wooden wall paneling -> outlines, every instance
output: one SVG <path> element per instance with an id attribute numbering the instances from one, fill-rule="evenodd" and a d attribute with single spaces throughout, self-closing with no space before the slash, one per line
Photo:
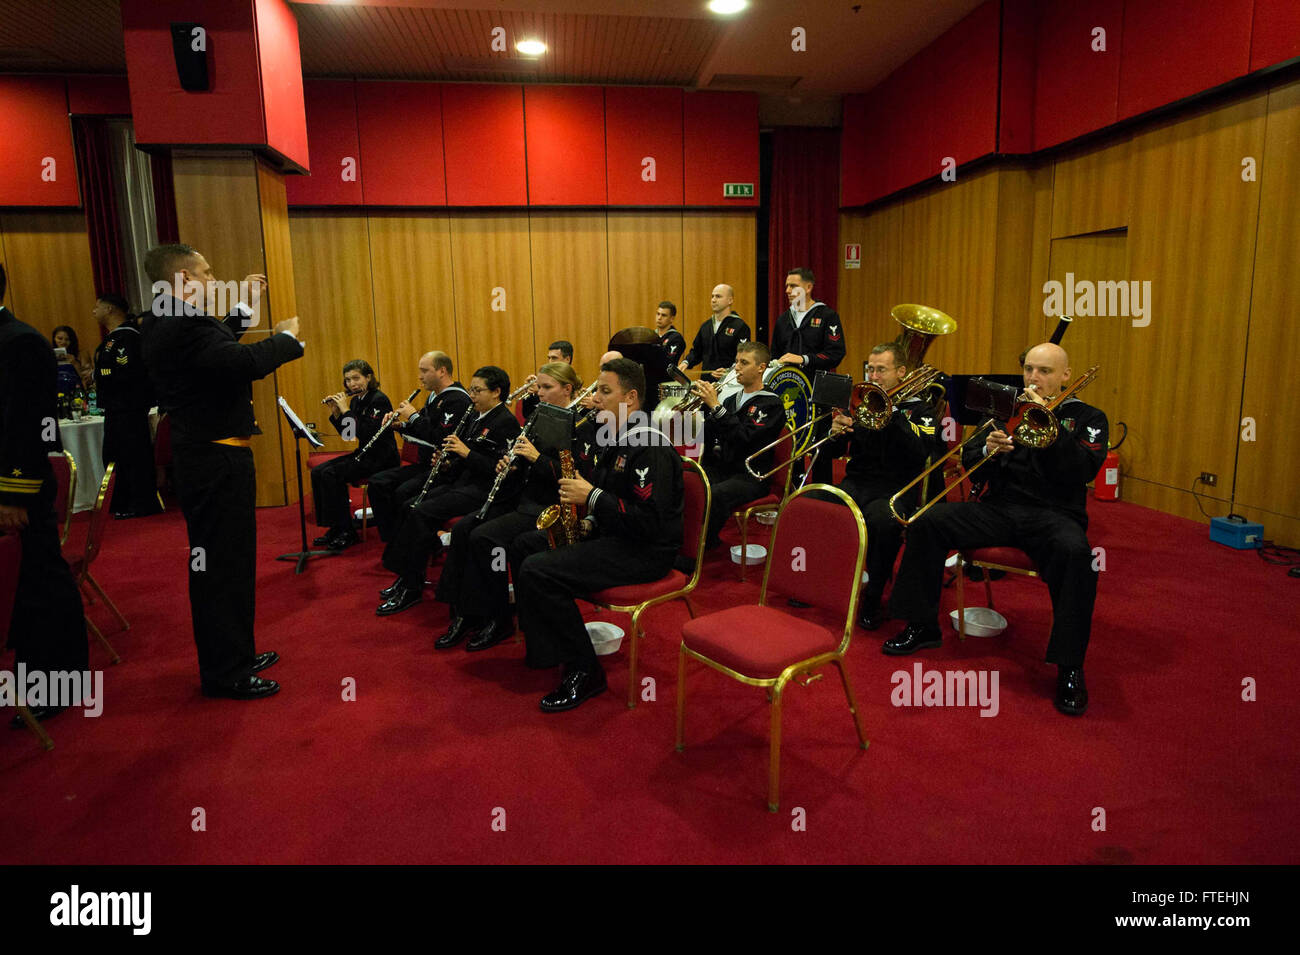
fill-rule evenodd
<path id="1" fill-rule="evenodd" d="M 653 319 L 658 303 L 666 299 L 677 305 L 676 327 L 686 336 L 683 273 L 683 213 L 679 211 L 610 211 L 607 216 L 608 270 L 608 311 L 610 333 L 634 325 L 653 327 Z M 584 375 L 591 372 L 579 370 Z"/>
<path id="2" fill-rule="evenodd" d="M 1258 161 L 1258 183 L 1241 183 L 1242 189 L 1259 192 L 1260 208 L 1250 316 L 1250 332 L 1245 371 L 1245 389 L 1241 415 L 1255 418 L 1257 432 L 1255 441 L 1241 441 L 1236 480 L 1236 501 L 1300 519 L 1300 482 L 1294 478 L 1300 468 L 1300 390 L 1295 387 L 1296 369 L 1300 367 L 1300 332 L 1294 319 L 1300 308 L 1300 292 L 1295 283 L 1296 264 L 1300 261 L 1300 215 L 1295 211 L 1300 190 L 1300 82 L 1294 82 L 1269 93 L 1266 141 Z M 1235 406 L 1234 398 L 1225 396 L 1228 404 Z M 1266 521 L 1266 533 L 1272 533 Z"/>
<path id="3" fill-rule="evenodd" d="M 528 216 L 524 211 L 499 214 L 460 213 L 451 218 L 452 268 L 460 358 L 458 375 L 467 387 L 474 368 L 490 364 L 505 368 L 514 382 L 515 369 L 535 367 L 538 353 L 534 335 Z"/>
<path id="4" fill-rule="evenodd" d="M 1134 138 L 1128 238 L 1130 278 L 1152 283 L 1147 327 L 1130 327 L 1126 357 L 1133 374 L 1122 384 L 1131 432 L 1125 468 L 1137 476 L 1173 487 L 1187 487 L 1202 470 L 1229 477 L 1236 445 L 1239 389 L 1245 361 L 1247 315 L 1250 306 L 1251 266 L 1259 208 L 1259 189 L 1241 179 L 1241 157 L 1263 155 L 1266 95 L 1261 93 L 1227 106 L 1156 126 Z"/>
<path id="5" fill-rule="evenodd" d="M 731 284 L 736 292 L 733 307 L 748 324 L 752 335 L 755 329 L 755 310 L 757 274 L 756 223 L 753 212 L 688 212 L 683 213 L 683 300 L 679 305 L 677 326 L 685 338 L 688 349 L 698 328 L 711 317 L 710 294 L 717 284 Z"/>
<path id="6" fill-rule="evenodd" d="M 838 370 L 860 381 L 864 362 L 876 344 L 897 338 L 901 328 L 889 315 L 890 308 L 902 302 L 899 291 L 900 283 L 902 214 L 900 204 L 893 204 L 867 213 L 857 212 L 841 214 L 841 243 L 861 244 L 861 266 L 857 269 L 844 269 L 841 261 L 838 288 L 839 302 L 831 303 L 843 319 L 847 355 Z"/>
<path id="7" fill-rule="evenodd" d="M 1047 337 L 1053 323 L 1043 316 L 1043 284 L 1048 279 L 1050 248 L 1047 238 L 1050 228 L 1053 197 L 1053 166 L 1049 164 L 1037 167 L 1013 167 L 1000 170 L 998 188 L 997 239 L 994 281 L 994 320 L 989 373 L 1013 373 L 1017 371 L 1016 358 L 1025 347 Z"/>
<path id="8" fill-rule="evenodd" d="M 998 179 L 995 170 L 986 170 L 907 200 L 902 205 L 900 301 L 932 306 L 944 311 L 958 322 L 958 331 L 934 341 L 926 360 L 949 373 L 987 373 L 992 361 L 994 268 L 996 249 Z"/>
<path id="9" fill-rule="evenodd" d="M 293 267 L 302 335 L 308 346 L 300 360 L 305 421 L 315 423 L 325 441 L 325 451 L 350 450 L 328 423 L 328 409 L 320 403 L 321 398 L 342 388 L 342 365 L 351 358 L 364 357 L 374 365 L 377 360 L 370 249 L 366 218 L 359 214 L 296 211 L 289 220 L 293 257 Z M 375 369 L 385 385 L 383 364 Z"/>
<path id="10" fill-rule="evenodd" d="M 435 350 L 446 352 L 453 360 L 454 372 L 459 376 L 463 370 L 459 355 L 453 283 L 450 226 L 447 215 L 371 215 L 368 221 L 371 274 L 373 278 L 374 324 L 378 348 L 371 359 L 380 378 L 382 390 L 397 404 L 419 386 L 418 363 L 424 353 Z M 417 398 L 418 407 L 427 395 Z"/>
<path id="11" fill-rule="evenodd" d="M 1202 513 L 1201 508 L 1211 516 L 1226 514 L 1228 510 L 1227 494 L 1222 487 L 1210 489 L 1199 487 L 1194 495 L 1190 489 L 1190 480 L 1185 487 L 1174 487 L 1133 477 L 1126 473 L 1122 480 L 1120 493 L 1124 500 L 1169 514 L 1197 521 L 1207 526 L 1207 535 L 1209 519 Z M 1104 506 L 1090 502 L 1089 507 Z"/>
<path id="12" fill-rule="evenodd" d="M 589 383 L 597 369 L 596 361 L 606 349 L 611 333 L 610 296 L 606 218 L 604 213 L 534 212 L 529 217 L 533 305 L 534 355 L 532 364 L 508 368 L 513 380 L 533 373 L 543 361 L 546 347 L 554 340 L 565 339 L 574 343 L 576 370 L 585 383 Z M 653 304 L 648 313 L 653 317 Z M 644 312 L 639 321 L 646 321 Z"/>
<path id="13" fill-rule="evenodd" d="M 1128 135 L 1121 140 L 1099 149 L 1095 148 L 1056 162 L 1052 198 L 1051 238 L 1056 238 L 1124 227 L 1128 225 L 1132 142 Z"/>
<path id="14" fill-rule="evenodd" d="M 85 216 L 80 210 L 57 211 L 43 210 L 28 212 L 11 211 L 0 214 L 0 228 L 4 249 L 0 257 L 6 268 L 8 289 L 4 301 L 19 319 L 39 330 L 49 337 L 58 325 L 68 325 L 76 331 L 83 358 L 88 360 L 101 338 L 100 328 L 91 315 L 97 293 L 93 277 Z"/>

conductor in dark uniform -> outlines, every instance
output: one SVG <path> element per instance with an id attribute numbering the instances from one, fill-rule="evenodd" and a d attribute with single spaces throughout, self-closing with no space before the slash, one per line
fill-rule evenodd
<path id="1" fill-rule="evenodd" d="M 98 405 L 104 412 L 103 464 L 116 462 L 116 481 L 111 508 L 118 518 L 147 516 L 161 511 L 156 484 L 156 474 L 148 412 L 154 404 L 153 390 L 142 356 L 142 335 L 131 319 L 125 299 L 112 292 L 98 297 L 93 315 L 109 332 L 94 353 L 93 365 Z"/>
<path id="2" fill-rule="evenodd" d="M 630 359 L 615 359 L 602 364 L 595 397 L 599 423 L 593 481 L 579 477 L 560 481 L 560 500 L 567 506 L 585 506 L 589 536 L 577 544 L 550 551 L 540 531 L 520 539 L 518 547 L 535 552 L 523 560 L 516 586 L 517 607 L 526 639 L 528 665 L 536 667 L 564 666 L 560 686 L 540 700 L 540 708 L 547 713 L 571 709 L 607 688 L 605 673 L 596 656 L 575 598 L 614 586 L 655 581 L 668 573 L 683 541 L 683 491 L 682 462 L 666 436 L 648 424 L 648 415 L 641 411 L 645 382 L 643 367 Z"/>
<path id="3" fill-rule="evenodd" d="M 862 609 L 859 622 L 867 629 L 875 630 L 887 619 L 881 601 L 902 544 L 903 530 L 889 508 L 889 499 L 925 468 L 928 459 L 947 450 L 939 436 L 938 409 L 921 396 L 897 403 L 882 429 L 874 429 L 842 413 L 834 418 L 830 434 L 838 436 L 827 445 L 823 456 L 830 461 L 848 451 L 850 458 L 840 487 L 858 505 L 868 529 L 866 564 L 868 580 L 860 602 Z M 877 345 L 868 358 L 868 380 L 891 392 L 908 374 L 905 351 L 894 342 Z M 903 503 L 910 510 L 915 508 L 920 488 L 915 489 Z M 833 495 L 814 491 L 812 496 L 838 501 Z"/>
<path id="4" fill-rule="evenodd" d="M 756 478 L 746 466 L 746 460 L 776 439 L 784 426 L 784 407 L 781 397 L 763 389 L 763 377 L 771 354 L 761 342 L 746 342 L 739 346 L 735 366 L 741 391 L 720 402 L 713 384 L 702 381 L 693 384 L 692 389 L 702 395 L 705 406 L 703 467 L 709 478 L 712 494 L 710 517 L 705 544 L 706 549 L 720 545 L 719 532 L 737 507 L 766 495 L 769 481 Z M 775 451 L 769 451 L 752 463 L 753 471 L 762 474 L 771 468 Z"/>
<path id="5" fill-rule="evenodd" d="M 357 441 L 358 449 L 312 468 L 311 475 L 313 499 L 317 525 L 329 528 L 327 534 L 313 541 L 313 546 L 324 546 L 340 551 L 360 541 L 353 529 L 348 484 L 366 480 L 372 474 L 399 466 L 400 462 L 395 440 L 390 430 L 370 444 L 393 408 L 390 400 L 380 389 L 372 367 L 363 359 L 353 359 L 343 366 L 344 391 L 327 397 L 325 401 L 331 405 L 330 423 L 346 441 Z"/>
<path id="6" fill-rule="evenodd" d="M 276 693 L 280 685 L 255 674 L 279 659 L 275 651 L 256 653 L 254 634 L 255 575 L 256 565 L 255 468 L 249 437 L 259 431 L 253 414 L 251 383 L 303 354 L 297 316 L 279 322 L 268 337 L 248 345 L 237 340 L 252 320 L 252 312 L 239 306 L 222 322 L 207 314 L 212 271 L 204 256 L 185 244 L 151 248 L 145 259 L 146 272 L 157 293 L 143 327 L 143 355 L 161 407 L 171 417 L 174 472 L 189 539 L 189 592 L 202 689 L 205 694 L 246 700 Z M 264 276 L 251 276 L 246 280 L 264 284 Z"/>
<path id="7" fill-rule="evenodd" d="M 1097 573 L 1087 537 L 1086 485 L 1098 473 L 1107 452 L 1108 422 L 1104 412 L 1071 397 L 1054 410 L 1060 428 L 1052 445 L 1037 449 L 1014 443 L 1005 431 L 992 430 L 983 446 L 967 447 L 963 462 L 968 468 L 983 456 L 993 456 L 980 473 L 990 472 L 987 492 L 979 501 L 938 504 L 908 525 L 906 547 L 890 602 L 891 616 L 907 622 L 905 630 L 882 646 L 886 654 L 901 655 L 942 645 L 937 620 L 944 562 L 950 550 L 1009 545 L 1025 550 L 1049 589 L 1054 619 L 1045 659 L 1058 667 L 1055 707 L 1070 716 L 1084 713 L 1088 700 L 1083 670 L 1097 588 Z M 1025 399 L 1041 404 L 1058 396 L 1071 374 L 1067 353 L 1057 344 L 1045 343 L 1028 350 L 1024 362 Z"/>
<path id="8" fill-rule="evenodd" d="M 738 313 L 733 310 L 734 290 L 730 285 L 719 284 L 711 292 L 711 317 L 703 322 L 695 337 L 691 348 L 678 363 L 678 368 L 684 371 L 702 364 L 702 377 L 723 378 L 734 364 L 737 346 L 742 342 L 750 339 L 750 329 Z M 653 405 L 653 400 L 646 398 L 647 407 Z"/>
<path id="9" fill-rule="evenodd" d="M 0 533 L 20 536 L 22 555 L 7 643 L 28 672 L 82 672 L 90 669 L 82 598 L 61 551 L 58 519 L 53 510 L 56 482 L 48 455 L 61 450 L 56 423 L 56 360 L 51 346 L 44 336 L 0 304 Z M 64 707 L 48 704 L 29 707 L 37 720 L 55 715 Z M 0 264 L 0 303 L 5 296 L 7 277 Z"/>

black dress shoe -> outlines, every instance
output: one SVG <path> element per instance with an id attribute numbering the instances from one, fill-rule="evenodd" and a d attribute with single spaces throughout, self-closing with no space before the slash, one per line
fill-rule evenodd
<path id="1" fill-rule="evenodd" d="M 491 648 L 510 636 L 515 632 L 512 620 L 508 618 L 492 620 L 481 630 L 466 643 L 466 651 L 479 651 Z"/>
<path id="2" fill-rule="evenodd" d="M 205 696 L 244 700 L 261 698 L 275 694 L 280 688 L 278 683 L 251 674 L 241 679 L 227 683 L 203 685 L 202 691 Z"/>
<path id="3" fill-rule="evenodd" d="M 379 591 L 379 595 L 386 600 L 394 595 L 402 585 L 402 579 L 400 576 L 395 579 L 393 583 Z"/>
<path id="4" fill-rule="evenodd" d="M 1055 705 L 1060 712 L 1069 715 L 1082 715 L 1086 710 L 1088 703 L 1088 695 L 1082 668 L 1059 667 Z"/>
<path id="5" fill-rule="evenodd" d="M 447 631 L 435 640 L 435 649 L 442 650 L 454 647 L 473 634 L 480 628 L 481 623 L 470 618 L 463 617 L 458 615 L 453 618 Z"/>
<path id="6" fill-rule="evenodd" d="M 925 624 L 910 624 L 894 638 L 885 642 L 882 647 L 882 652 L 888 655 L 907 655 L 923 649 L 936 648 L 942 646 L 942 637 L 938 626 L 931 623 Z"/>
<path id="7" fill-rule="evenodd" d="M 64 711 L 67 707 L 59 706 L 32 706 L 28 708 L 30 713 L 37 722 L 42 722 Z M 24 729 L 27 725 L 20 715 L 16 715 L 9 724 L 12 729 Z"/>
<path id="8" fill-rule="evenodd" d="M 878 629 L 889 617 L 878 599 L 872 600 L 866 599 L 859 618 L 859 624 L 865 629 L 871 631 Z"/>
<path id="9" fill-rule="evenodd" d="M 311 545 L 314 548 L 327 547 L 335 535 L 332 531 L 313 539 Z"/>
<path id="10" fill-rule="evenodd" d="M 419 589 L 414 589 L 403 586 L 399 586 L 397 590 L 386 600 L 379 605 L 375 611 L 377 615 L 384 616 L 399 613 L 421 602 L 421 593 Z"/>
<path id="11" fill-rule="evenodd" d="M 607 690 L 606 676 L 601 668 L 593 672 L 574 669 L 567 673 L 556 690 L 542 698 L 539 705 L 543 712 L 559 712 L 575 708 L 588 699 Z"/>
<path id="12" fill-rule="evenodd" d="M 280 658 L 277 652 L 273 651 L 266 651 L 255 656 L 251 672 L 256 673 L 278 662 Z"/>
<path id="13" fill-rule="evenodd" d="M 792 597 L 787 599 L 787 605 L 793 608 L 802 609 L 810 608 L 811 604 Z"/>
<path id="14" fill-rule="evenodd" d="M 332 535 L 326 545 L 330 550 L 340 551 L 360 543 L 360 538 L 356 533 L 350 530 L 349 530 Z"/>

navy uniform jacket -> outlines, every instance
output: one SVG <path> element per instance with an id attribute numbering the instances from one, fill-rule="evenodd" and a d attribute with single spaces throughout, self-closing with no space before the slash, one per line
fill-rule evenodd
<path id="1" fill-rule="evenodd" d="M 28 508 L 40 501 L 53 501 L 55 484 L 48 454 L 62 449 L 57 429 L 56 390 L 56 362 L 52 347 L 42 334 L 19 320 L 7 309 L 0 305 L 0 504 Z"/>
<path id="2" fill-rule="evenodd" d="M 685 357 L 688 369 L 702 364 L 702 371 L 706 373 L 720 368 L 729 369 L 735 364 L 737 345 L 750 339 L 750 328 L 737 313 L 733 312 L 720 323 L 715 336 L 712 317 L 705 320 L 696 334 L 692 347 Z"/>
<path id="3" fill-rule="evenodd" d="M 663 347 L 671 363 L 675 365 L 686 355 L 686 346 L 684 337 L 675 327 L 671 327 L 659 338 L 659 342 Z"/>
<path id="4" fill-rule="evenodd" d="M 1017 444 L 1012 451 L 997 455 L 977 473 L 974 480 L 985 479 L 987 490 L 984 501 L 1037 504 L 1063 512 L 1087 528 L 1086 486 L 1100 470 L 1108 450 L 1108 421 L 1104 412 L 1077 399 L 1070 398 L 1054 410 L 1059 426 L 1057 438 L 1048 448 L 1036 449 Z M 979 445 L 964 450 L 962 463 L 969 468 L 984 455 L 984 444 Z"/>
<path id="5" fill-rule="evenodd" d="M 941 425 L 934 406 L 915 397 L 896 406 L 886 426 L 878 431 L 855 422 L 852 430 L 829 443 L 825 451 L 833 457 L 839 457 L 847 448 L 850 458 L 845 474 L 865 486 L 868 499 L 891 496 L 920 473 L 932 455 L 942 455 L 947 450 L 941 439 Z"/>
<path id="6" fill-rule="evenodd" d="M 791 353 L 802 355 L 805 363 L 801 366 L 810 377 L 817 370 L 833 371 L 839 364 L 847 352 L 841 319 L 834 310 L 822 303 L 815 303 L 805 315 L 800 326 L 796 329 L 792 312 L 788 309 L 777 318 L 772 337 L 771 354 L 773 359 L 779 359 L 782 354 Z"/>
<path id="7" fill-rule="evenodd" d="M 417 444 L 419 464 L 428 466 L 444 438 L 451 434 L 471 403 L 469 395 L 462 384 L 457 381 L 445 388 L 436 395 L 427 395 L 424 406 L 404 423 L 398 423 L 393 427 L 401 433 L 408 434 L 435 446 L 434 449 Z"/>
<path id="8" fill-rule="evenodd" d="M 124 323 L 108 335 L 94 352 L 94 374 L 96 385 L 98 407 L 105 411 L 146 411 L 154 405 L 153 388 L 143 361 L 141 332 L 132 324 Z"/>
<path id="9" fill-rule="evenodd" d="M 663 434 L 654 428 L 628 428 L 613 445 L 598 447 L 592 482 L 594 486 L 587 499 L 587 516 L 595 522 L 595 536 L 625 539 L 631 546 L 660 548 L 674 552 L 680 550 L 683 537 L 683 503 L 684 489 L 681 459 Z"/>
<path id="10" fill-rule="evenodd" d="M 378 388 L 350 397 L 348 412 L 342 415 L 330 414 L 330 424 L 343 436 L 348 422 L 352 421 L 352 439 L 359 443 L 353 457 L 371 440 L 382 425 L 382 418 L 392 410 L 391 400 Z M 400 462 L 395 439 L 390 429 L 365 455 L 364 463 L 375 471 L 399 466 Z"/>
<path id="11" fill-rule="evenodd" d="M 726 475 L 741 474 L 752 477 L 745 467 L 745 459 L 775 440 L 785 424 L 783 400 L 771 391 L 759 390 L 737 411 L 742 392 L 730 395 L 715 409 L 706 414 L 704 424 L 705 464 L 709 466 L 711 480 L 717 480 L 713 468 Z M 761 474 L 770 469 L 775 451 L 770 451 L 753 463 L 753 470 Z"/>
<path id="12" fill-rule="evenodd" d="M 449 484 L 461 490 L 481 493 L 485 497 L 495 478 L 496 464 L 522 429 L 513 413 L 502 402 L 480 418 L 473 412 L 460 432 L 460 437 L 471 450 L 464 459 L 449 451 L 440 475 L 436 480 L 437 485 Z"/>

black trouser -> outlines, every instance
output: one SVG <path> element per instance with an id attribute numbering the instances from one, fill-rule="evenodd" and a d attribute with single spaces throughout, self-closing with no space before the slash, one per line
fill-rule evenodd
<path id="1" fill-rule="evenodd" d="M 236 680 L 249 675 L 256 651 L 254 636 L 256 559 L 255 470 L 252 449 L 209 443 L 190 445 L 177 445 L 174 452 L 174 473 L 188 534 L 189 590 L 194 637 L 197 648 L 201 681 L 206 684 Z"/>
<path id="2" fill-rule="evenodd" d="M 115 513 L 151 514 L 159 512 L 160 508 L 157 496 L 155 464 L 147 409 L 133 410 L 106 410 L 104 420 L 104 438 L 102 457 L 105 468 L 111 462 L 116 462 L 115 481 L 111 510 Z"/>
<path id="3" fill-rule="evenodd" d="M 596 673 L 602 671 L 574 598 L 615 586 L 649 582 L 660 579 L 671 570 L 676 549 L 618 538 L 600 538 L 553 550 L 541 550 L 547 547 L 545 533 L 535 531 L 517 540 L 520 553 L 527 553 L 515 583 L 520 624 L 525 633 L 528 665 L 541 667 L 564 664 L 566 668 Z"/>
<path id="4" fill-rule="evenodd" d="M 896 559 L 902 544 L 903 528 L 894 518 L 889 507 L 889 499 L 894 492 L 875 482 L 853 475 L 847 475 L 838 487 L 852 498 L 862 513 L 867 529 L 866 569 L 868 576 L 862 603 L 865 610 L 880 602 L 886 585 L 891 577 Z M 838 502 L 838 498 L 826 492 L 811 492 L 810 497 Z"/>
<path id="5" fill-rule="evenodd" d="M 516 510 L 503 513 L 504 508 L 493 508 L 482 521 L 474 514 L 462 518 L 451 531 L 451 543 L 439 578 L 436 599 L 452 606 L 456 614 L 464 617 L 505 620 L 511 616 L 507 570 L 517 580 L 524 555 L 513 546 L 519 537 L 535 530 L 536 515 Z"/>
<path id="6" fill-rule="evenodd" d="M 475 512 L 482 504 L 486 496 L 486 491 L 472 487 L 443 486 L 433 488 L 419 505 L 412 508 L 398 528 L 396 534 L 386 547 L 383 556 L 383 566 L 400 576 L 404 586 L 419 591 L 423 586 L 427 567 L 442 546 L 438 533 L 449 519 Z"/>
<path id="7" fill-rule="evenodd" d="M 891 598 L 890 610 L 893 617 L 913 623 L 937 622 L 944 564 L 950 550 L 995 546 L 1019 547 L 1032 559 L 1049 591 L 1053 609 L 1053 625 L 1045 660 L 1066 667 L 1082 667 L 1089 639 L 1098 578 L 1084 528 L 1073 518 L 1044 506 L 1004 502 L 939 503 L 907 528 L 907 544 Z"/>
<path id="8" fill-rule="evenodd" d="M 365 481 L 374 470 L 363 462 L 357 462 L 355 453 L 330 460 L 311 469 L 312 490 L 316 524 L 338 532 L 350 531 L 352 527 L 352 512 L 348 487 L 352 483 Z"/>
<path id="9" fill-rule="evenodd" d="M 54 481 L 46 481 L 35 502 L 28 509 L 28 526 L 20 532 L 21 560 L 7 640 L 15 653 L 15 663 L 24 663 L 28 671 L 86 671 L 89 667 L 85 620 L 81 595 L 61 551 L 58 519 L 53 511 Z"/>
<path id="10" fill-rule="evenodd" d="M 373 523 L 384 542 L 391 540 L 407 509 L 405 505 L 419 493 L 428 474 L 428 465 L 410 464 L 378 472 L 369 477 L 367 494 L 373 513 Z"/>
<path id="11" fill-rule="evenodd" d="M 766 496 L 769 489 L 767 482 L 755 480 L 747 471 L 732 473 L 715 463 L 704 462 L 704 468 L 710 480 L 711 494 L 711 507 L 705 547 L 712 547 L 718 543 L 721 529 L 737 508 L 749 502 Z"/>

